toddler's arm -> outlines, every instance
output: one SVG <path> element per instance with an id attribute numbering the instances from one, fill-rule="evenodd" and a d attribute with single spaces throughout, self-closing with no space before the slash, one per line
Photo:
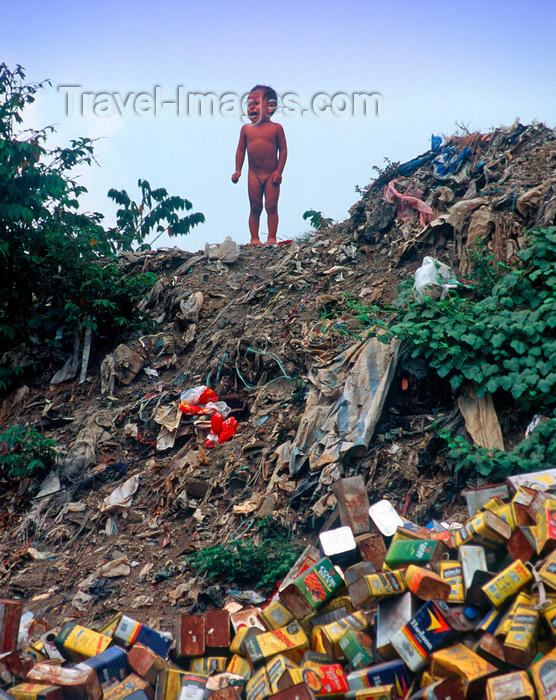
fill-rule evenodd
<path id="1" fill-rule="evenodd" d="M 279 185 L 282 181 L 282 175 L 287 158 L 287 145 L 284 130 L 281 124 L 277 124 L 277 131 L 278 149 L 279 153 L 277 169 L 273 175 L 272 180 L 273 184 Z"/>
<path id="2" fill-rule="evenodd" d="M 240 177 L 242 168 L 244 162 L 246 150 L 246 142 L 245 125 L 241 128 L 240 134 L 239 141 L 236 153 L 236 169 L 234 173 L 231 178 L 232 182 L 237 183 Z"/>

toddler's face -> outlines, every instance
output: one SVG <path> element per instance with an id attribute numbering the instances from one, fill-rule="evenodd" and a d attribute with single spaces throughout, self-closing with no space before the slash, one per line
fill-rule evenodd
<path id="1" fill-rule="evenodd" d="M 269 102 L 268 98 L 264 96 L 263 91 L 258 90 L 249 94 L 247 102 L 247 115 L 251 122 L 254 123 L 261 121 L 262 118 L 270 118 L 276 108 L 276 104 L 273 100 Z"/>

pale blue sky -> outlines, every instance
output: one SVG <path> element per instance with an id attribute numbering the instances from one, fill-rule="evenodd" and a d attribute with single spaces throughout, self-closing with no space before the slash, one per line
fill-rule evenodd
<path id="1" fill-rule="evenodd" d="M 348 208 L 359 199 L 353 187 L 367 185 L 374 177 L 373 165 L 383 166 L 383 157 L 404 162 L 429 149 L 431 133 L 451 135 L 460 123 L 480 132 L 519 119 L 555 125 L 556 5 L 552 0 L 524 3 L 513 0 L 487 2 L 438 0 L 377 2 L 373 0 L 269 3 L 187 2 L 110 2 L 82 3 L 54 0 L 48 3 L 24 0 L 3 9 L 0 61 L 25 67 L 29 81 L 51 80 L 53 86 L 42 91 L 27 118 L 31 126 L 54 124 L 58 132 L 53 142 L 64 144 L 78 136 L 99 137 L 95 153 L 100 166 L 85 170 L 81 177 L 90 194 L 82 201 L 85 208 L 105 213 L 107 226 L 113 224 L 115 208 L 105 195 L 109 188 L 125 189 L 135 197 L 139 177 L 191 200 L 195 211 L 204 212 L 207 221 L 186 237 L 158 241 L 193 251 L 230 236 L 239 243 L 248 243 L 246 168 L 237 186 L 230 182 L 241 121 L 238 117 L 179 116 L 173 107 L 155 115 L 67 116 L 59 85 L 81 85 L 85 93 L 154 93 L 154 85 L 160 85 L 165 99 L 174 99 L 178 86 L 189 92 L 245 94 L 256 83 L 271 84 L 279 94 L 295 93 L 306 107 L 315 93 L 381 92 L 383 110 L 382 117 L 276 116 L 285 128 L 289 152 L 279 204 L 279 239 L 295 237 L 309 228 L 301 215 L 310 207 L 340 221 L 346 218 Z"/>

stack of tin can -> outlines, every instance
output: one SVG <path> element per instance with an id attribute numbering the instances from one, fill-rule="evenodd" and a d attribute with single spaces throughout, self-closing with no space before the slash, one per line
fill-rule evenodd
<path id="1" fill-rule="evenodd" d="M 18 700 L 58 700 L 64 698 L 91 700 L 201 700 L 259 699 L 300 700 L 322 696 L 373 700 L 418 699 L 556 700 L 556 474 L 548 471 L 508 478 L 504 484 L 466 491 L 470 519 L 462 524 L 430 522 L 424 528 L 401 517 L 386 499 L 370 505 L 363 480 L 357 476 L 340 480 L 334 486 L 341 526 L 320 533 L 318 547 L 308 546 L 271 599 L 261 606 L 226 605 L 225 609 L 180 615 L 172 634 L 156 631 L 121 613 L 94 631 L 71 622 L 49 631 L 23 649 L 16 649 L 22 603 L 0 600 L 0 676 L 6 689 L 0 695 Z"/>

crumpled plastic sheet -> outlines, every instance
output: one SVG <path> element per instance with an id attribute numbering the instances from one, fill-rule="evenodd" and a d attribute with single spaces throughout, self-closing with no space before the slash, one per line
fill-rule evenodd
<path id="1" fill-rule="evenodd" d="M 330 464 L 343 462 L 346 458 L 363 456 L 366 452 L 382 410 L 393 376 L 397 362 L 400 342 L 395 339 L 384 345 L 374 337 L 364 343 L 352 346 L 339 355 L 325 367 L 310 371 L 308 378 L 312 385 L 307 396 L 306 405 L 291 451 L 289 469 L 291 474 L 297 473 L 308 459 L 311 470 L 318 470 Z"/>
<path id="2" fill-rule="evenodd" d="M 437 179 L 449 179 L 455 176 L 462 167 L 466 159 L 473 153 L 469 147 L 464 147 L 460 152 L 456 146 L 448 146 L 442 150 L 440 154 L 433 160 L 433 168 L 434 174 Z"/>
<path id="3" fill-rule="evenodd" d="M 415 209 L 419 212 L 420 222 L 423 227 L 435 218 L 434 212 L 430 206 L 421 199 L 422 191 L 416 188 L 409 190 L 403 194 L 399 193 L 394 186 L 398 180 L 391 180 L 385 188 L 383 197 L 385 201 L 396 206 L 397 214 L 400 219 L 404 222 L 409 220 L 413 214 Z"/>

